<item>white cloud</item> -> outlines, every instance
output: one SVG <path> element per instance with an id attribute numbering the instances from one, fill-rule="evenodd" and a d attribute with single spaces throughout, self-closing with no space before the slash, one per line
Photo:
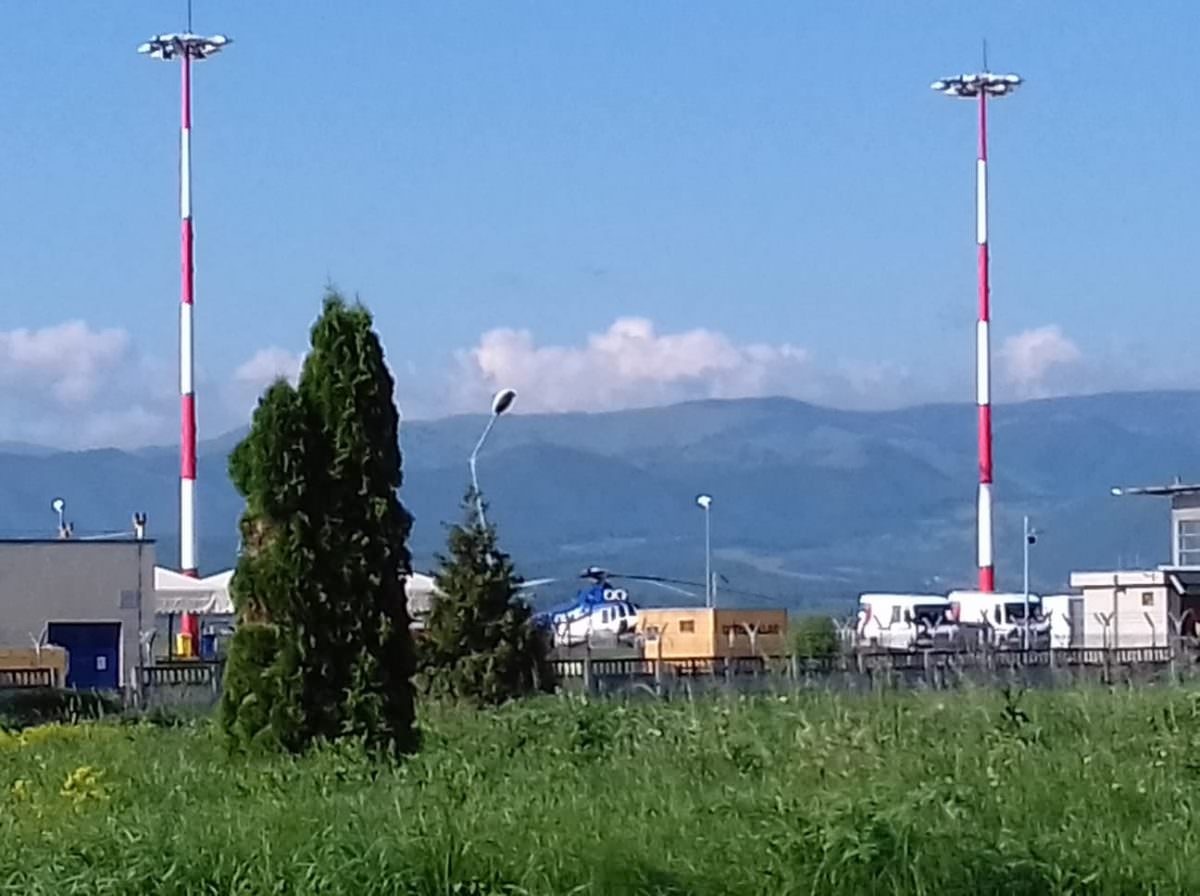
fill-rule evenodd
<path id="1" fill-rule="evenodd" d="M 110 375 L 130 360 L 130 340 L 127 332 L 120 329 L 93 330 L 83 321 L 76 320 L 36 330 L 20 329 L 0 333 L 0 383 L 44 393 L 48 391 L 55 400 L 63 404 L 76 404 L 87 401 L 97 395 Z"/>
<path id="2" fill-rule="evenodd" d="M 304 356 L 276 347 L 269 347 L 258 351 L 249 359 L 237 367 L 234 373 L 234 381 L 261 390 L 282 377 L 295 385 L 303 364 Z"/>
<path id="3" fill-rule="evenodd" d="M 1063 334 L 1059 326 L 1049 325 L 1023 331 L 1007 339 L 1000 350 L 1005 379 L 1014 389 L 1019 397 L 1040 398 L 1075 390 L 1072 374 L 1078 369 L 1084 356 L 1078 346 Z"/>
<path id="4" fill-rule="evenodd" d="M 455 405 L 464 410 L 484 408 L 487 396 L 498 388 L 511 387 L 521 392 L 520 407 L 526 411 L 602 410 L 659 404 L 698 398 L 727 398 L 780 395 L 853 406 L 882 406 L 891 403 L 895 386 L 904 379 L 903 372 L 884 366 L 822 367 L 807 349 L 792 344 L 736 343 L 726 335 L 705 328 L 662 334 L 645 318 L 619 318 L 606 331 L 589 336 L 583 346 L 539 346 L 529 330 L 497 329 L 485 333 L 475 347 L 458 353 Z"/>
<path id="5" fill-rule="evenodd" d="M 178 397 L 172 373 L 137 354 L 127 331 L 117 328 L 98 329 L 77 319 L 44 328 L 0 331 L 0 439 L 26 441 L 67 449 L 100 446 L 131 447 L 168 439 L 178 428 Z"/>
<path id="6" fill-rule="evenodd" d="M 294 385 L 298 379 L 305 356 L 276 347 L 269 347 L 259 350 L 244 362 L 236 367 L 230 380 L 222 385 L 221 392 L 224 408 L 230 414 L 228 428 L 246 423 L 258 400 L 267 387 L 282 377 Z"/>

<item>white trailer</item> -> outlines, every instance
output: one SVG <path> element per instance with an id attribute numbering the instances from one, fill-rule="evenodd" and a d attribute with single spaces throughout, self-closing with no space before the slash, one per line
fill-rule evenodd
<path id="1" fill-rule="evenodd" d="M 1049 623 L 1043 616 L 1040 597 L 1034 594 L 972 591 L 951 591 L 948 597 L 954 620 L 965 629 L 971 629 L 994 646 L 1022 647 L 1024 640 L 1024 632 L 1028 627 L 1030 648 L 1047 646 L 1050 632 Z M 1026 606 L 1028 602 L 1029 618 L 1026 621 Z"/>
<path id="2" fill-rule="evenodd" d="M 856 632 L 858 645 L 866 647 L 875 647 L 892 650 L 908 650 L 941 646 L 950 646 L 956 642 L 957 627 L 952 620 L 950 602 L 942 595 L 871 593 L 860 595 Z"/>

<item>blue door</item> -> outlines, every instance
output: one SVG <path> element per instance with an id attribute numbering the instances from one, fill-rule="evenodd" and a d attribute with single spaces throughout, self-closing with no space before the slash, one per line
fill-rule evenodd
<path id="1" fill-rule="evenodd" d="M 121 627 L 119 623 L 58 623 L 50 622 L 48 628 L 48 642 L 63 647 L 67 652 L 68 667 L 65 685 L 70 688 L 107 690 L 118 688 L 118 661 Z"/>

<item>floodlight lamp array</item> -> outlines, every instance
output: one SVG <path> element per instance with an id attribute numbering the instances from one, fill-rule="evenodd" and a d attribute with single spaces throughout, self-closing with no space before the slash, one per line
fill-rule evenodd
<path id="1" fill-rule="evenodd" d="M 1021 77 L 1015 74 L 997 74 L 986 72 L 960 75 L 946 78 L 933 82 L 931 89 L 952 97 L 967 98 L 976 98 L 983 94 L 993 97 L 1001 97 L 1010 94 L 1023 83 Z"/>
<path id="2" fill-rule="evenodd" d="M 218 34 L 208 37 L 188 33 L 158 35 L 138 47 L 138 52 L 154 58 L 170 61 L 180 57 L 186 57 L 196 60 L 206 59 L 216 54 L 232 41 L 228 36 Z"/>

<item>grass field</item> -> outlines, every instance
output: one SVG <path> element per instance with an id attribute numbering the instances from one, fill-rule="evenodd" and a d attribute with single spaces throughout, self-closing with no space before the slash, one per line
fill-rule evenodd
<path id="1" fill-rule="evenodd" d="M 998 692 L 868 697 L 796 696 L 689 703 L 592 704 L 548 698 L 481 715 L 453 709 L 427 712 L 422 754 L 396 767 L 373 766 L 348 749 L 329 749 L 301 759 L 230 760 L 206 722 L 177 727 L 106 723 L 42 727 L 0 736 L 0 892 L 28 894 L 337 893 L 491 894 L 1078 893 L 1200 893 L 1200 694 L 1182 690 L 1026 694 L 1014 702 Z"/>

